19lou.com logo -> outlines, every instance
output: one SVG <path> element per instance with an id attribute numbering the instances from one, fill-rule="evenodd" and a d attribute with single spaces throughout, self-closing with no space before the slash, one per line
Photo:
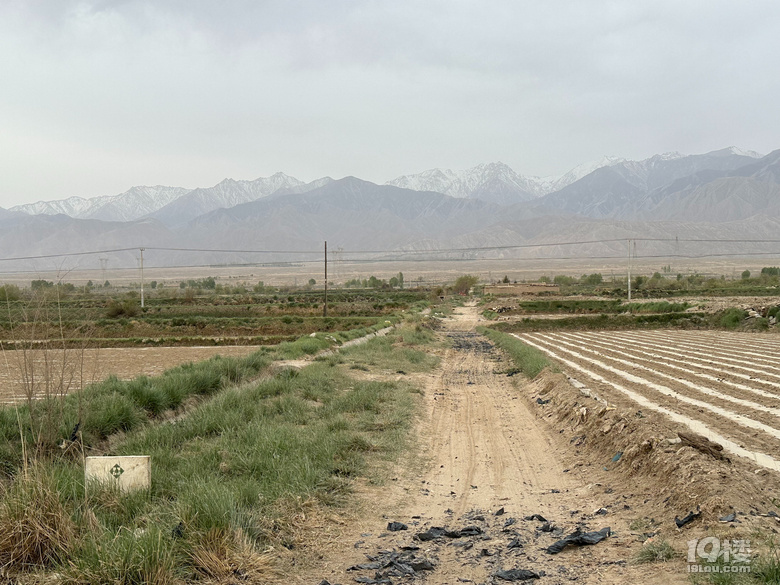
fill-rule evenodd
<path id="1" fill-rule="evenodd" d="M 721 539 L 712 536 L 704 538 L 689 540 L 687 557 L 689 573 L 749 573 L 751 569 L 750 565 L 752 553 L 750 546 L 750 540 L 744 539 Z"/>

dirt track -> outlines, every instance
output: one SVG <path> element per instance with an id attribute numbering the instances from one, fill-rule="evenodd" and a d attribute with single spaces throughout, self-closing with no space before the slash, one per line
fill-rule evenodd
<path id="1" fill-rule="evenodd" d="M 626 562 L 639 545 L 628 528 L 635 502 L 600 483 L 605 475 L 571 459 L 573 449 L 523 399 L 505 372 L 510 366 L 483 336 L 474 333 L 478 315 L 474 307 L 459 309 L 443 331 L 453 345 L 443 353 L 441 365 L 425 379 L 425 413 L 418 427 L 425 463 L 402 470 L 380 493 L 371 489 L 365 496 L 373 500 L 368 517 L 347 527 L 333 548 L 322 549 L 323 561 L 309 568 L 300 583 L 318 583 L 321 578 L 332 584 L 354 582 L 356 578 L 374 579 L 377 569 L 349 569 L 377 558 L 380 563 L 392 551 L 432 561 L 435 569 L 418 573 L 426 584 L 497 583 L 496 571 L 518 568 L 546 574 L 541 583 L 585 582 L 590 583 L 685 583 L 684 570 L 675 564 L 659 571 L 657 567 L 633 566 Z M 593 546 L 572 547 L 555 556 L 542 550 L 579 527 L 588 532 L 611 527 L 615 535 Z M 459 529 L 475 525 L 483 534 L 460 538 L 443 537 L 422 542 L 412 537 L 433 527 Z M 407 531 L 387 532 L 387 524 L 394 520 L 408 525 Z M 553 526 L 524 518 L 539 513 Z M 393 582 L 407 582 L 402 578 L 393 578 Z M 405 552 L 402 547 L 420 547 Z"/>

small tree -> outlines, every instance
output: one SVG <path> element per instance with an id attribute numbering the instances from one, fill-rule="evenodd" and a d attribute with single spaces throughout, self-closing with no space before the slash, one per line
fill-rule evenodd
<path id="1" fill-rule="evenodd" d="M 21 292 L 18 286 L 11 284 L 7 284 L 0 287 L 0 301 L 18 301 L 21 297 Z"/>
<path id="2" fill-rule="evenodd" d="M 314 286 L 316 284 L 316 280 L 314 278 L 310 278 L 308 282 L 309 287 L 310 286 Z"/>
<path id="3" fill-rule="evenodd" d="M 744 280 L 749 279 L 751 275 L 750 271 L 748 270 L 746 270 L 741 273 L 741 278 Z"/>
<path id="4" fill-rule="evenodd" d="M 470 275 L 464 275 L 457 278 L 453 286 L 453 292 L 457 294 L 468 294 L 469 290 L 479 281 L 478 277 Z"/>
<path id="5" fill-rule="evenodd" d="M 502 283 L 510 283 L 510 278 L 509 280 L 508 275 L 505 275 L 502 281 Z"/>

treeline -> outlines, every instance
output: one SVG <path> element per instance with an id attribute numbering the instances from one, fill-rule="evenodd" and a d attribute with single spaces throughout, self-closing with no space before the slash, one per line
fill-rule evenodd
<path id="1" fill-rule="evenodd" d="M 388 280 L 378 278 L 372 275 L 369 279 L 362 279 L 356 278 L 345 282 L 344 287 L 347 288 L 366 288 L 381 289 L 404 288 L 404 276 L 402 272 L 399 272 L 396 276 L 392 277 Z"/>

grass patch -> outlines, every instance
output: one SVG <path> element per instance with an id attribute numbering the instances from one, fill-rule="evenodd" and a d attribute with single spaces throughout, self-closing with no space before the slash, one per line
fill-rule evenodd
<path id="1" fill-rule="evenodd" d="M 506 332 L 541 331 L 560 330 L 608 330 L 631 329 L 651 329 L 668 327 L 689 328 L 703 328 L 711 326 L 712 317 L 702 313 L 663 313 L 661 314 L 616 314 L 586 315 L 567 317 L 556 319 L 540 319 L 526 318 L 512 323 L 502 322 L 490 326 L 494 329 Z"/>
<path id="2" fill-rule="evenodd" d="M 375 369 L 396 372 L 401 371 L 409 373 L 429 371 L 437 366 L 440 358 L 431 355 L 419 348 L 434 344 L 436 340 L 434 333 L 423 325 L 405 325 L 397 329 L 393 333 L 380 337 L 376 337 L 361 344 L 342 349 L 339 353 L 341 360 L 351 369 L 362 370 L 366 371 Z"/>
<path id="3" fill-rule="evenodd" d="M 544 369 L 550 367 L 555 371 L 556 369 L 544 353 L 524 343 L 520 340 L 506 333 L 483 327 L 478 327 L 477 331 L 482 334 L 487 336 L 494 344 L 506 352 L 519 370 L 529 378 L 534 378 Z"/>
<path id="4" fill-rule="evenodd" d="M 355 477 L 373 474 L 378 462 L 395 458 L 407 445 L 417 390 L 404 382 L 357 381 L 326 363 L 316 363 L 301 370 L 284 369 L 271 378 L 225 387 L 178 420 L 137 426 L 115 440 L 111 454 L 150 454 L 152 461 L 152 487 L 149 493 L 124 494 L 100 485 L 90 489 L 86 500 L 80 462 L 49 462 L 28 480 L 19 475 L 3 492 L 0 507 L 0 563 L 16 574 L 32 571 L 57 573 L 62 583 L 170 584 L 193 581 L 214 582 L 242 581 L 264 583 L 273 575 L 268 546 L 295 546 L 295 534 L 289 514 L 298 514 L 302 501 L 328 505 L 342 503 Z M 135 383 L 133 392 L 149 402 L 149 378 Z M 221 380 L 233 377 L 230 364 L 219 364 Z M 105 393 L 106 401 L 123 395 L 113 391 L 118 381 Z M 391 350 L 404 356 L 405 347 L 396 347 Z"/>
<path id="5" fill-rule="evenodd" d="M 686 302 L 680 303 L 671 303 L 667 301 L 653 301 L 644 303 L 628 303 L 620 305 L 620 311 L 628 312 L 633 314 L 638 313 L 679 313 L 684 311 L 693 306 Z"/>
<path id="6" fill-rule="evenodd" d="M 17 408 L 11 407 L 0 408 L 0 439 L 4 440 L 0 452 L 0 470 L 10 475 L 20 468 L 23 460 L 20 427 L 24 430 L 25 447 L 28 453 L 40 457 L 47 457 L 59 453 L 59 445 L 79 436 L 87 447 L 94 446 L 118 432 L 129 432 L 145 425 L 168 410 L 179 407 L 189 396 L 205 396 L 236 383 L 254 378 L 269 365 L 270 361 L 261 351 L 242 358 L 226 358 L 217 356 L 202 362 L 185 364 L 166 371 L 163 375 L 151 378 L 143 376 L 127 381 L 120 380 L 113 376 L 67 396 L 29 402 Z"/>
<path id="7" fill-rule="evenodd" d="M 639 564 L 666 562 L 674 559 L 680 556 L 679 552 L 674 549 L 666 540 L 659 540 L 644 544 L 640 550 L 635 556 L 634 561 Z"/>

